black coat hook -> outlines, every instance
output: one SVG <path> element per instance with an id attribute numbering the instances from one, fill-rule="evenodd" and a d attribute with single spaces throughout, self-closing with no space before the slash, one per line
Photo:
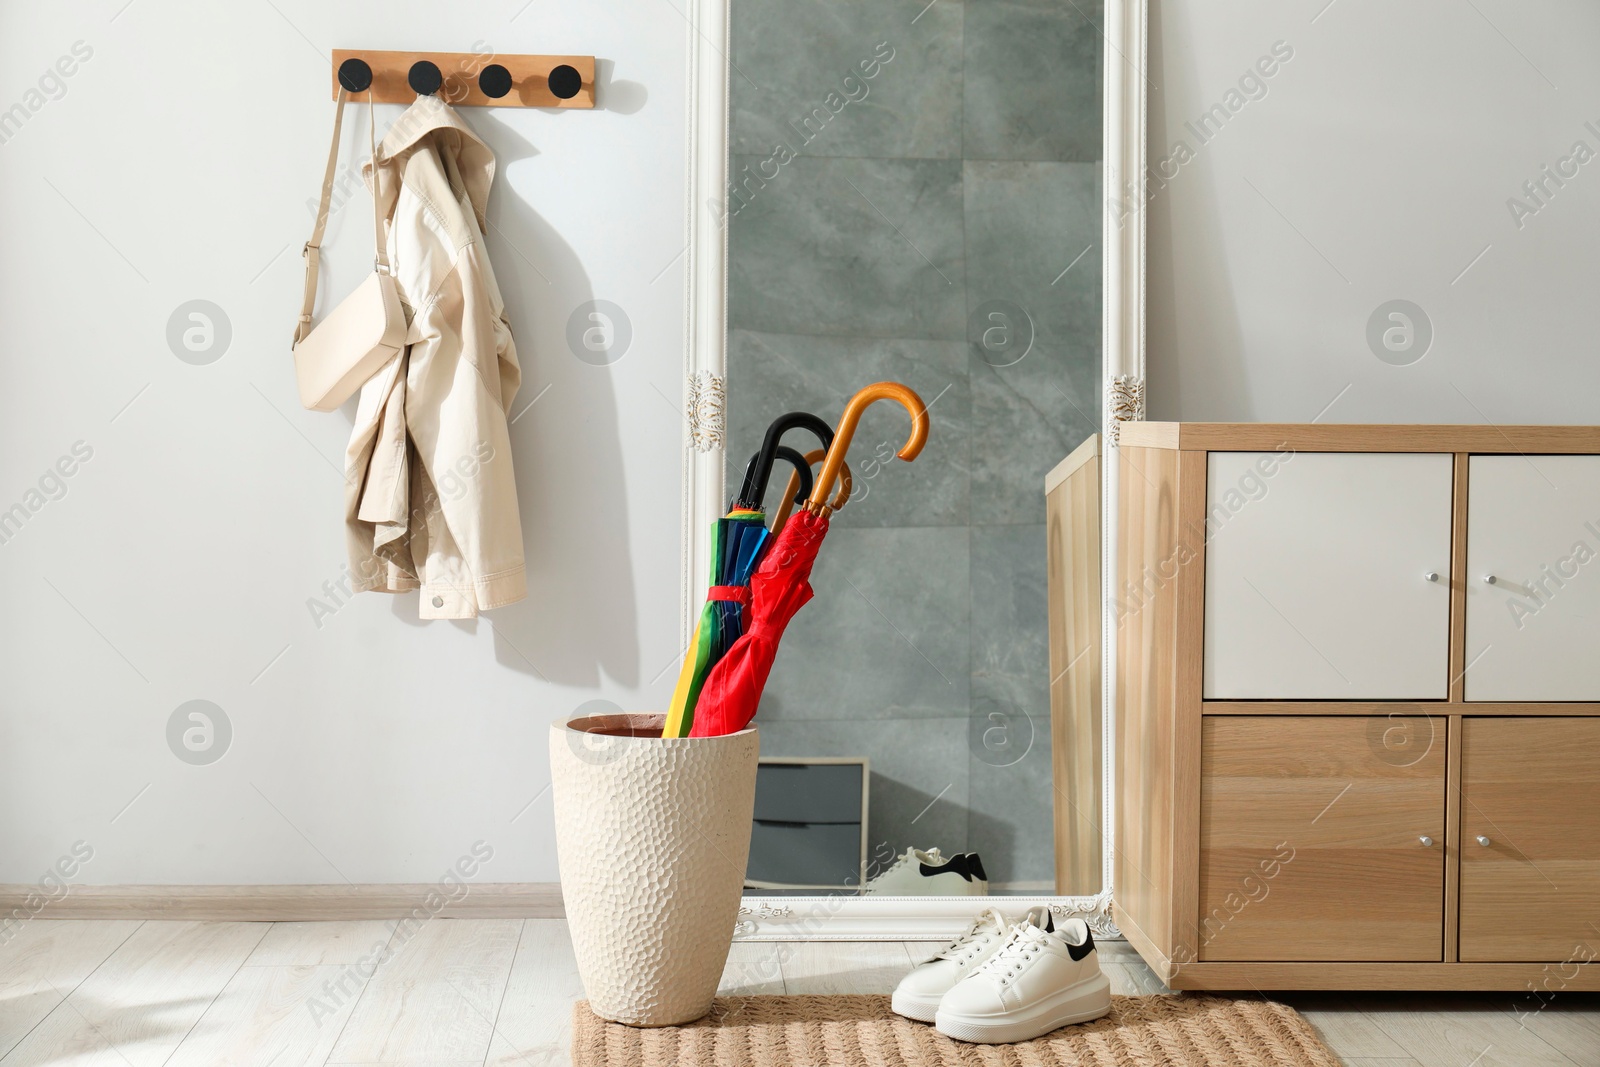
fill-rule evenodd
<path id="1" fill-rule="evenodd" d="M 577 95 L 582 87 L 581 74 L 569 64 L 561 64 L 552 68 L 547 78 L 547 83 L 551 93 L 558 99 L 569 99 Z"/>
<path id="2" fill-rule="evenodd" d="M 478 86 L 485 96 L 496 99 L 506 96 L 511 90 L 513 83 L 512 75 L 505 66 L 498 64 L 490 64 L 481 71 L 478 77 Z"/>
<path id="3" fill-rule="evenodd" d="M 341 64 L 338 71 L 338 79 L 342 88 L 349 92 L 356 93 L 365 91 L 371 86 L 373 77 L 371 68 L 366 62 L 358 58 L 349 58 Z"/>
<path id="4" fill-rule="evenodd" d="M 412 89 L 420 95 L 431 95 L 437 92 L 442 85 L 443 79 L 439 68 L 432 61 L 422 60 L 412 65 L 408 73 L 408 83 Z"/>

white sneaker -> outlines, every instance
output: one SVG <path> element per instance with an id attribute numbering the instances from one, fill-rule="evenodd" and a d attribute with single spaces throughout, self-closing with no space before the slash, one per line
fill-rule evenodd
<path id="1" fill-rule="evenodd" d="M 967 933 L 956 940 L 931 959 L 919 965 L 903 978 L 895 990 L 891 1002 L 892 1009 L 898 1014 L 922 1022 L 933 1022 L 942 996 L 998 951 L 1007 938 L 1011 924 L 998 909 L 991 907 L 979 915 Z"/>
<path id="2" fill-rule="evenodd" d="M 864 892 L 869 895 L 922 896 L 988 896 L 988 881 L 976 853 L 966 853 L 944 858 L 937 847 L 924 851 L 909 847 L 889 868 L 866 884 Z"/>
<path id="3" fill-rule="evenodd" d="M 1047 908 L 1032 908 L 1027 919 L 1013 926 L 998 951 L 944 995 L 934 1021 L 940 1033 L 958 1040 L 981 1043 L 1007 1043 L 1037 1038 L 1065 1025 L 1090 1021 L 1109 1013 L 1111 1001 L 1109 980 L 1101 973 L 1091 932 L 1083 919 L 1069 919 L 1056 928 Z"/>

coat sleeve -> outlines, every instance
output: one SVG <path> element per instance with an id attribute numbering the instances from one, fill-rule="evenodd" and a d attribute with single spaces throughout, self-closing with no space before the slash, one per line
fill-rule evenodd
<path id="1" fill-rule="evenodd" d="M 507 417 L 520 381 L 520 369 L 505 312 L 480 235 L 469 220 L 472 237 L 456 253 L 454 264 L 414 319 L 416 339 L 409 356 L 406 418 L 424 474 L 413 494 L 412 513 L 424 515 L 427 535 L 412 542 L 426 557 L 417 561 L 422 582 L 420 612 L 422 618 L 464 618 L 523 599 L 526 594 L 522 536 Z"/>

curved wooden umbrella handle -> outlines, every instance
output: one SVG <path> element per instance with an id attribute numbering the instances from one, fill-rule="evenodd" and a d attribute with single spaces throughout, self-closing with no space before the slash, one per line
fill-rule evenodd
<path id="1" fill-rule="evenodd" d="M 790 477 L 779 507 L 771 523 L 770 532 L 774 537 L 780 532 L 790 513 L 796 498 L 803 492 L 800 476 L 797 469 Z M 829 510 L 836 511 L 843 507 L 850 497 L 853 487 L 852 473 L 847 462 L 841 465 L 840 488 L 828 505 Z M 827 450 L 819 448 L 805 453 L 804 460 L 808 465 L 813 465 L 825 458 Z"/>
<path id="2" fill-rule="evenodd" d="M 871 404 L 881 400 L 892 400 L 903 406 L 912 418 L 911 434 L 896 455 L 903 460 L 914 460 L 925 445 L 929 431 L 929 419 L 926 407 L 916 392 L 899 382 L 879 382 L 861 389 L 848 402 L 836 429 L 833 443 L 829 448 L 821 470 L 815 479 L 812 495 L 807 502 L 808 511 L 819 512 L 828 505 L 828 495 L 839 476 L 845 457 L 863 413 Z"/>

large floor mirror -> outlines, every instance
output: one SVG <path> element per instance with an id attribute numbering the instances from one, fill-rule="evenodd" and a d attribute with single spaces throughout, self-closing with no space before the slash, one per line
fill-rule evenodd
<path id="1" fill-rule="evenodd" d="M 725 417 L 720 480 L 735 486 L 773 416 L 810 410 L 833 422 L 854 390 L 881 379 L 908 383 L 927 403 L 933 432 L 916 463 L 893 460 L 906 418 L 893 404 L 869 408 L 850 453 L 855 485 L 812 575 L 817 599 L 790 624 L 759 711 L 763 758 L 747 888 L 751 914 L 790 914 L 761 900 L 1092 896 L 1103 889 L 1101 705 L 1098 691 L 1062 715 L 1067 670 L 1100 684 L 1100 647 L 1051 665 L 1050 541 L 1069 501 L 1047 507 L 1046 482 L 1062 483 L 1065 461 L 1099 460 L 1107 410 L 1104 284 L 1108 203 L 1103 171 L 1104 128 L 1108 14 L 1099 0 L 727 0 L 725 194 L 713 208 L 725 236 Z M 1086 494 L 1096 570 L 1077 579 L 1099 612 L 1099 475 Z"/>

